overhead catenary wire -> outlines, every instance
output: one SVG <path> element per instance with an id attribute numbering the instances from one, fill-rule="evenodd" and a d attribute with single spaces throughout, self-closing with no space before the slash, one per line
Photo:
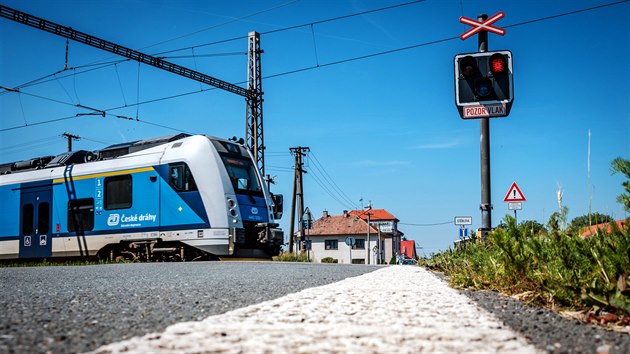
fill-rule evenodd
<path id="1" fill-rule="evenodd" d="M 456 36 L 432 41 L 425 42 L 400 48 L 349 58 L 339 60 L 331 62 L 270 75 L 262 78 L 267 79 L 284 76 L 345 63 L 361 60 L 408 50 L 441 43 L 457 39 L 460 37 Z M 622 0 L 614 2 L 558 14 L 520 22 L 502 27 L 506 28 L 515 27 L 576 14 L 586 12 L 630 2 L 630 0 Z M 139 105 L 152 103 L 213 90 L 217 88 L 211 87 L 205 89 L 182 93 L 164 97 L 112 108 L 103 111 L 109 111 Z M 36 124 L 32 124 L 1 129 L 0 132 L 5 131 L 12 130 L 29 126 L 45 124 L 74 118 L 73 116 L 37 122 Z M 10 88 L 2 87 L 7 92 L 20 92 Z M 226 40 L 212 43 L 227 42 L 235 39 Z M 176 128 L 167 127 L 167 129 L 178 131 Z M 245 80 L 236 84 L 246 84 Z M 327 21 L 331 21 L 340 18 L 334 18 Z M 300 25 L 299 27 L 310 25 L 310 24 Z M 192 48 L 188 47 L 179 50 Z M 342 18 L 351 17 L 349 15 Z M 244 37 L 239 37 L 236 39 L 241 39 Z M 354 14 L 355 17 L 360 14 Z M 90 64 L 94 66 L 99 64 Z M 157 53 L 163 54 L 168 52 Z M 124 61 L 130 60 L 126 58 Z M 173 52 L 178 50 L 169 51 Z M 53 76 L 54 74 L 48 75 Z"/>
<path id="2" fill-rule="evenodd" d="M 86 73 L 104 68 L 124 62 L 132 60 L 130 59 L 123 59 L 115 61 L 97 64 L 90 64 L 63 69 L 36 79 L 31 80 L 25 83 L 10 88 L 6 87 L 0 87 L 0 88 L 6 90 L 0 93 L 1 96 L 10 92 L 14 92 L 14 90 L 41 84 L 61 79 Z M 68 71 L 75 71 L 71 74 L 67 75 L 60 75 L 58 78 L 57 75 Z M 80 69 L 82 68 L 92 68 L 87 70 L 76 72 L 75 69 Z"/>
<path id="3" fill-rule="evenodd" d="M 424 2 L 425 0 L 416 0 L 414 1 L 373 9 L 330 18 L 322 20 L 290 26 L 268 31 L 261 32 L 261 35 L 265 35 L 287 31 L 299 28 L 311 26 L 324 23 L 336 21 L 349 18 L 382 11 L 390 10 L 392 9 Z M 189 47 L 180 48 L 158 53 L 156 55 L 169 53 L 187 50 L 191 48 L 198 48 L 240 40 L 247 38 L 247 36 L 239 36 L 228 39 L 206 43 Z"/>

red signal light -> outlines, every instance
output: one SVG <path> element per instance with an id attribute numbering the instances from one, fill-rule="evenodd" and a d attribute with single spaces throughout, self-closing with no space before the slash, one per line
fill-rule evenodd
<path id="1" fill-rule="evenodd" d="M 504 56 L 500 54 L 495 54 L 490 58 L 489 65 L 491 72 L 495 74 L 501 74 L 505 72 L 507 68 L 507 64 Z"/>

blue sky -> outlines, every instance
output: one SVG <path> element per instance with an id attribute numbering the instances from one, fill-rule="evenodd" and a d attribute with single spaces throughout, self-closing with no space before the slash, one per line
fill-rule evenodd
<path id="1" fill-rule="evenodd" d="M 281 223 L 287 233 L 293 177 L 290 147 L 308 146 L 304 192 L 306 205 L 319 217 L 323 208 L 334 214 L 372 202 L 374 208 L 385 208 L 400 219 L 400 229 L 429 253 L 448 248 L 459 234 L 455 225 L 411 226 L 452 222 L 455 216 L 473 216 L 473 228 L 480 227 L 479 120 L 461 120 L 454 105 L 453 58 L 456 54 L 476 51 L 477 37 L 463 41 L 456 37 L 469 28 L 457 19 L 504 11 L 506 16 L 494 25 L 507 29 L 504 37 L 489 33 L 489 50 L 511 49 L 514 60 L 515 101 L 509 117 L 490 120 L 493 226 L 509 212 L 502 198 L 515 180 L 527 199 L 517 218 L 544 222 L 558 209 L 556 191 L 563 189 L 563 204 L 569 207 L 569 219 L 588 213 L 587 142 L 590 128 L 592 210 L 621 218 L 627 215 L 615 200 L 622 191 L 622 176 L 610 174 L 610 161 L 619 156 L 630 159 L 630 1 L 560 17 L 553 16 L 607 4 L 615 0 L 547 1 L 427 1 L 325 23 L 319 21 L 398 4 L 406 1 L 313 0 L 243 1 L 1 1 L 5 5 L 150 54 L 185 48 L 165 55 L 185 57 L 166 59 L 229 82 L 240 83 L 247 80 L 247 32 L 261 31 L 263 77 L 306 68 L 314 69 L 264 79 L 264 126 L 267 173 L 278 177 L 272 191 L 285 194 L 287 212 Z M 242 97 L 205 87 L 196 82 L 116 57 L 85 45 L 69 42 L 68 69 L 49 78 L 47 82 L 23 87 L 21 93 L 0 91 L 0 163 L 64 152 L 67 143 L 60 135 L 67 131 L 84 138 L 74 143 L 76 149 L 95 150 L 110 144 L 185 131 L 223 137 L 244 136 L 245 106 Z M 65 39 L 0 18 L 0 86 L 15 87 L 65 69 Z M 42 124 L 38 123 L 89 112 L 78 105 L 109 111 L 108 117 L 84 116 Z M 412 46 L 416 48 L 333 65 L 326 64 Z M 313 23 L 296 29 L 265 34 L 272 30 Z M 216 45 L 205 44 L 238 37 L 244 38 Z M 118 119 L 111 115 L 137 117 L 140 121 Z M 145 102 L 187 93 L 177 98 Z M 85 67 L 97 63 L 110 65 Z"/>

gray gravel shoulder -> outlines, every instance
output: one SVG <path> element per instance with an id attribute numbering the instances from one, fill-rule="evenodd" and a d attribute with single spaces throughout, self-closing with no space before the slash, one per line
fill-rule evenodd
<path id="1" fill-rule="evenodd" d="M 492 314 L 513 330 L 521 334 L 534 346 L 549 353 L 558 354 L 570 353 L 574 354 L 581 353 L 607 353 L 614 354 L 630 353 L 630 334 L 608 330 L 600 327 L 584 324 L 576 320 L 569 319 L 546 309 L 532 305 L 528 305 L 516 299 L 490 291 L 481 291 L 459 290 L 480 306 Z M 440 278 L 447 281 L 443 274 L 433 272 Z"/>

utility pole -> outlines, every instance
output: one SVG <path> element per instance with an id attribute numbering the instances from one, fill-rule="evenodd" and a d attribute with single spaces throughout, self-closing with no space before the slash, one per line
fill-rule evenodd
<path id="1" fill-rule="evenodd" d="M 481 233 L 484 241 L 487 239 L 488 232 L 491 231 L 492 226 L 491 217 L 492 206 L 491 201 L 491 187 L 490 164 L 490 144 L 489 117 L 485 117 L 480 119 L 480 150 L 481 172 L 481 204 L 480 204 L 482 223 Z M 488 49 L 488 32 L 482 29 L 478 34 L 478 52 L 486 52 Z M 485 14 L 480 14 L 477 19 L 480 23 L 484 21 L 489 17 Z"/>
<path id="2" fill-rule="evenodd" d="M 72 150 L 72 140 L 78 140 L 81 138 L 78 136 L 67 132 L 62 134 L 63 137 L 67 138 L 67 144 L 68 152 L 71 152 Z"/>
<path id="3" fill-rule="evenodd" d="M 295 169 L 293 191 L 291 212 L 289 242 L 289 252 L 293 253 L 293 241 L 295 229 L 296 202 L 298 206 L 298 212 L 300 224 L 301 224 L 302 215 L 304 214 L 303 187 L 302 178 L 302 174 L 306 172 L 303 167 L 302 157 L 306 155 L 306 153 L 311 151 L 309 147 L 300 147 L 290 148 L 291 154 L 295 156 Z M 301 239 L 303 236 L 301 233 Z"/>

